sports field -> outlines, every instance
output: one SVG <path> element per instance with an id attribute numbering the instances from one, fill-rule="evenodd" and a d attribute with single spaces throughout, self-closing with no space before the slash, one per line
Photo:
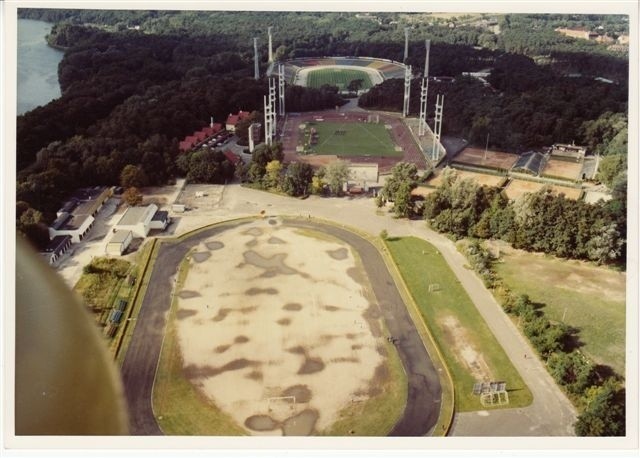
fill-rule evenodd
<path id="1" fill-rule="evenodd" d="M 333 122 L 312 122 L 305 125 L 302 143 L 308 152 L 322 155 L 357 156 L 402 157 L 403 151 L 396 151 L 390 134 L 383 124 L 379 124 L 356 122 L 343 123 Z M 315 129 L 315 136 L 312 135 Z"/>
<path id="2" fill-rule="evenodd" d="M 367 72 L 355 69 L 325 68 L 310 71 L 307 77 L 307 87 L 318 88 L 326 84 L 338 87 L 341 91 L 346 90 L 350 82 L 357 79 L 362 79 L 363 83 L 360 89 L 369 89 L 373 85 Z"/>
<path id="3" fill-rule="evenodd" d="M 624 374 L 625 364 L 625 341 L 626 277 L 624 273 L 578 261 L 565 260 L 514 249 L 500 244 L 501 255 L 500 262 L 495 264 L 498 275 L 515 294 L 528 294 L 534 303 L 543 304 L 542 310 L 549 319 L 563 322 L 578 331 L 578 339 L 582 345 L 580 349 L 597 363 L 610 366 L 620 374 Z"/>

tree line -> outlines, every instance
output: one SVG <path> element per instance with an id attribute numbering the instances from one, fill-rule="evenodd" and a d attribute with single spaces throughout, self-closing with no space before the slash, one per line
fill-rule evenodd
<path id="1" fill-rule="evenodd" d="M 541 309 L 544 304 L 534 304 L 526 294 L 517 295 L 504 285 L 493 269 L 494 258 L 478 240 L 474 238 L 466 247 L 464 251 L 472 267 L 482 278 L 486 286 L 492 290 L 506 312 L 517 317 L 520 328 L 545 363 L 549 372 L 577 406 L 580 412 L 574 427 L 576 434 L 580 436 L 623 436 L 625 432 L 625 397 L 624 378 L 614 373 L 610 368 L 596 366 L 584 355 L 576 349 L 576 343 L 578 330 L 571 328 L 562 322 L 551 322 Z"/>

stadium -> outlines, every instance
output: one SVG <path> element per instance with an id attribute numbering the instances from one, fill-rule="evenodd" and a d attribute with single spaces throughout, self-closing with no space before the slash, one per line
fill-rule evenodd
<path id="1" fill-rule="evenodd" d="M 288 113 L 286 121 L 280 121 L 278 128 L 287 162 L 298 161 L 307 162 L 315 166 L 322 166 L 341 158 L 353 163 L 376 163 L 382 173 L 389 171 L 398 161 L 413 162 L 421 169 L 427 166 L 420 141 L 402 119 L 400 114 L 361 110 L 352 102 L 335 110 L 309 113 Z M 354 94 L 348 88 L 351 81 L 361 80 L 358 95 L 388 79 L 403 78 L 405 74 L 405 65 L 391 60 L 366 57 L 325 57 L 321 58 L 301 58 L 282 62 L 285 81 L 289 84 L 317 88 L 327 85 L 336 86 L 344 94 Z"/>

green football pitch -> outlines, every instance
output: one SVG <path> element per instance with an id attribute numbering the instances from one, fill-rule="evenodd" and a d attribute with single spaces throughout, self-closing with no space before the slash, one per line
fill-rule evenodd
<path id="1" fill-rule="evenodd" d="M 383 124 L 379 124 L 356 122 L 345 123 L 327 122 L 312 122 L 307 124 L 304 137 L 306 150 L 312 153 L 323 155 L 358 156 L 402 157 L 403 151 L 395 151 L 395 147 L 390 134 Z M 315 129 L 317 133 L 317 143 L 309 144 L 311 129 Z"/>
<path id="2" fill-rule="evenodd" d="M 368 89 L 372 87 L 372 83 L 370 77 L 365 71 L 354 69 L 346 69 L 327 68 L 310 71 L 307 77 L 307 87 L 318 88 L 326 84 L 338 87 L 340 91 L 347 90 L 347 87 L 352 80 L 362 79 L 363 83 L 360 89 Z"/>

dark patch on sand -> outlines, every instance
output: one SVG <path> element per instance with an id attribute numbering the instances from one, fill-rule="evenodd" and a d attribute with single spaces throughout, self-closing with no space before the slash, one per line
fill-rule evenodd
<path id="1" fill-rule="evenodd" d="M 324 362 L 319 358 L 311 358 L 307 356 L 304 362 L 300 368 L 297 373 L 301 375 L 306 375 L 311 374 L 322 371 L 325 367 Z"/>
<path id="2" fill-rule="evenodd" d="M 372 381 L 372 385 L 378 385 L 383 384 L 390 379 L 390 373 L 388 368 L 386 364 L 382 363 L 376 367 Z"/>
<path id="3" fill-rule="evenodd" d="M 194 315 L 198 313 L 197 312 L 193 310 L 189 310 L 181 309 L 176 312 L 176 317 L 178 320 L 182 320 L 189 317 Z"/>
<path id="4" fill-rule="evenodd" d="M 252 227 L 254 228 L 250 228 L 242 232 L 243 235 L 250 235 L 256 237 L 260 236 L 263 234 L 263 230 L 260 228 Z"/>
<path id="5" fill-rule="evenodd" d="M 223 353 L 228 350 L 231 346 L 232 345 L 219 345 L 213 350 L 217 353 Z"/>
<path id="6" fill-rule="evenodd" d="M 263 379 L 263 375 L 262 371 L 256 370 L 253 371 L 246 375 L 246 378 L 251 380 L 258 381 L 262 381 Z"/>
<path id="7" fill-rule="evenodd" d="M 334 358 L 329 361 L 332 363 L 357 363 L 361 361 L 357 358 L 353 357 L 337 357 L 339 358 Z"/>
<path id="8" fill-rule="evenodd" d="M 306 354 L 306 350 L 304 347 L 300 346 L 295 346 L 285 350 L 287 351 L 294 354 L 300 354 L 304 355 Z"/>
<path id="9" fill-rule="evenodd" d="M 206 242 L 203 244 L 207 247 L 206 248 L 213 251 L 218 250 L 224 248 L 224 243 L 217 241 L 212 241 L 208 242 Z"/>
<path id="10" fill-rule="evenodd" d="M 387 356 L 387 352 L 386 348 L 382 345 L 378 345 L 376 346 L 376 350 L 381 356 L 385 357 Z"/>
<path id="11" fill-rule="evenodd" d="M 340 248 L 333 250 L 328 250 L 326 251 L 329 256 L 333 259 L 336 260 L 343 260 L 347 259 L 348 255 L 348 251 L 347 249 L 343 247 L 344 248 Z"/>
<path id="12" fill-rule="evenodd" d="M 274 288 L 261 288 L 253 287 L 245 291 L 245 294 L 249 296 L 253 296 L 261 294 L 275 295 L 278 294 L 278 290 Z"/>
<path id="13" fill-rule="evenodd" d="M 277 237 L 273 236 L 268 239 L 268 243 L 271 244 L 284 244 L 287 242 Z"/>
<path id="14" fill-rule="evenodd" d="M 194 261 L 200 263 L 205 261 L 211 257 L 211 253 L 209 252 L 197 252 L 192 254 Z"/>
<path id="15" fill-rule="evenodd" d="M 194 379 L 206 377 L 213 377 L 225 372 L 240 370 L 249 367 L 259 366 L 261 363 L 257 361 L 253 361 L 243 358 L 234 360 L 220 367 L 208 366 L 197 366 L 192 364 L 185 367 L 184 372 L 185 376 L 190 379 Z"/>
<path id="16" fill-rule="evenodd" d="M 291 417 L 284 421 L 282 427 L 284 436 L 302 436 L 311 435 L 313 432 L 319 415 L 317 411 L 313 409 L 305 409 L 305 410 L 296 415 Z"/>
<path id="17" fill-rule="evenodd" d="M 244 425 L 248 428 L 255 431 L 272 431 L 280 426 L 279 422 L 276 421 L 267 415 L 256 415 L 249 417 L 245 420 Z"/>
<path id="18" fill-rule="evenodd" d="M 178 297 L 182 299 L 188 299 L 197 297 L 201 297 L 201 295 L 199 292 L 188 290 L 183 290 L 178 293 L 177 294 Z"/>
<path id="19" fill-rule="evenodd" d="M 346 336 L 345 337 L 350 340 L 357 338 L 358 334 L 352 333 L 348 333 L 344 335 Z"/>
<path id="20" fill-rule="evenodd" d="M 362 348 L 363 346 L 360 344 L 353 344 L 351 347 L 352 350 L 358 350 Z"/>
<path id="21" fill-rule="evenodd" d="M 276 323 L 282 326 L 289 326 L 291 323 L 291 319 L 289 318 L 284 318 L 277 320 Z"/>
<path id="22" fill-rule="evenodd" d="M 258 241 L 257 239 L 253 239 L 245 243 L 245 245 L 247 248 L 251 248 L 255 247 L 258 243 Z"/>
<path id="23" fill-rule="evenodd" d="M 359 284 L 363 284 L 364 282 L 364 278 L 362 273 L 361 270 L 355 267 L 351 267 L 347 269 L 347 273 L 349 277 Z"/>
<path id="24" fill-rule="evenodd" d="M 312 397 L 312 394 L 310 390 L 307 385 L 296 385 L 289 387 L 282 392 L 281 396 L 295 396 L 296 403 L 306 403 L 310 401 Z"/>
<path id="25" fill-rule="evenodd" d="M 256 306 L 247 306 L 249 307 L 244 307 L 237 310 L 242 314 L 247 314 L 252 313 L 256 311 L 258 307 Z"/>
<path id="26" fill-rule="evenodd" d="M 290 311 L 299 311 L 302 309 L 302 305 L 298 303 L 288 303 L 283 306 L 283 310 Z"/>
<path id="27" fill-rule="evenodd" d="M 234 340 L 235 343 L 240 344 L 247 343 L 250 339 L 246 336 L 242 335 L 238 335 L 240 336 L 236 336 Z"/>
<path id="28" fill-rule="evenodd" d="M 340 310 L 340 308 L 336 306 L 328 305 L 326 305 L 322 308 L 328 311 L 334 312 Z"/>
<path id="29" fill-rule="evenodd" d="M 272 225 L 276 225 L 277 224 L 277 220 L 273 219 L 269 219 L 268 222 L 268 224 Z"/>
<path id="30" fill-rule="evenodd" d="M 362 316 L 366 319 L 369 320 L 376 320 L 380 318 L 381 314 L 378 306 L 374 304 L 370 304 L 368 308 L 365 311 Z"/>
<path id="31" fill-rule="evenodd" d="M 252 250 L 248 250 L 243 253 L 245 263 L 265 270 L 265 273 L 261 276 L 271 277 L 278 275 L 293 275 L 300 272 L 288 266 L 284 262 L 287 256 L 287 253 L 277 253 L 269 257 L 265 257 Z"/>
<path id="32" fill-rule="evenodd" d="M 218 312 L 216 316 L 211 319 L 215 322 L 223 321 L 232 310 L 229 308 L 221 308 Z"/>

